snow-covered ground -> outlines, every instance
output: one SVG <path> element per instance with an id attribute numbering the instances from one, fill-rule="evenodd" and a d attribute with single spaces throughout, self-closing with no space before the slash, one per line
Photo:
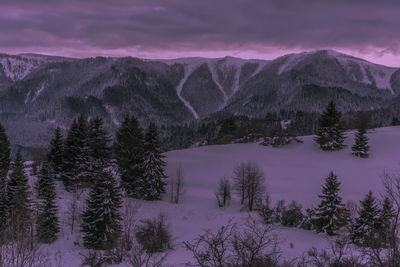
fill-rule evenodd
<path id="1" fill-rule="evenodd" d="M 206 229 L 216 229 L 225 224 L 232 218 L 239 223 L 247 217 L 246 212 L 240 212 L 240 206 L 235 196 L 230 206 L 224 209 L 218 208 L 214 194 L 220 178 L 224 176 L 231 176 L 233 168 L 237 163 L 250 160 L 257 162 L 265 174 L 269 192 L 273 202 L 283 198 L 287 201 L 295 200 L 301 203 L 306 208 L 318 204 L 318 196 L 325 178 L 332 169 L 341 181 L 341 193 L 344 201 L 360 201 L 369 190 L 373 190 L 378 197 L 381 192 L 381 177 L 384 171 L 396 172 L 400 170 L 400 127 L 388 127 L 372 130 L 368 133 L 371 149 L 371 156 L 367 159 L 359 159 L 352 156 L 350 147 L 353 142 L 353 134 L 349 132 L 346 141 L 347 147 L 341 151 L 333 152 L 323 152 L 312 140 L 312 136 L 299 137 L 305 143 L 296 143 L 280 148 L 265 147 L 258 144 L 239 144 L 208 146 L 183 150 L 173 151 L 166 153 L 167 169 L 167 174 L 171 176 L 175 174 L 176 169 L 181 163 L 185 179 L 184 186 L 184 192 L 181 204 L 170 204 L 167 195 L 164 201 L 153 202 L 137 201 L 141 207 L 139 214 L 141 218 L 154 217 L 160 212 L 166 213 L 174 237 L 175 249 L 167 259 L 167 263 L 173 266 L 183 266 L 185 262 L 191 260 L 191 255 L 182 246 L 183 241 L 191 240 L 196 237 Z M 286 258 L 295 258 L 313 246 L 320 248 L 329 247 L 329 243 L 325 235 L 300 229 L 279 227 L 277 231 L 279 235 L 281 248 Z M 67 230 L 63 230 L 60 239 L 48 248 L 51 255 L 60 250 L 62 257 L 63 266 L 79 266 L 84 249 L 79 245 L 74 245 L 74 241 L 81 243 L 77 232 L 71 236 Z M 69 194 L 59 191 L 59 202 L 62 208 L 60 213 L 65 215 L 68 206 L 71 200 Z"/>

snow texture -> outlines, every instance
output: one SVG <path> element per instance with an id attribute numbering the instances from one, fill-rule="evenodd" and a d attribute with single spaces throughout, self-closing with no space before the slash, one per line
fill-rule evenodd
<path id="1" fill-rule="evenodd" d="M 388 127 L 369 131 L 368 135 L 372 155 L 367 159 L 354 158 L 351 154 L 351 147 L 354 132 L 348 132 L 346 141 L 347 147 L 343 150 L 332 152 L 321 151 L 311 136 L 300 137 L 305 143 L 296 143 L 280 148 L 264 147 L 256 143 L 207 146 L 183 150 L 170 151 L 165 154 L 167 165 L 166 172 L 170 177 L 174 176 L 178 165 L 182 164 L 184 180 L 184 192 L 181 204 L 170 204 L 168 192 L 163 201 L 136 201 L 140 207 L 139 218 L 154 218 L 160 211 L 166 215 L 170 224 L 176 248 L 168 257 L 166 263 L 172 266 L 182 266 L 192 259 L 191 254 L 184 249 L 180 242 L 194 239 L 206 229 L 215 230 L 233 218 L 234 222 L 242 223 L 248 214 L 240 211 L 239 199 L 234 196 L 229 206 L 222 209 L 218 207 L 215 197 L 215 191 L 218 187 L 219 179 L 224 176 L 231 177 L 235 164 L 250 160 L 254 160 L 265 174 L 269 193 L 273 204 L 278 200 L 283 199 L 287 201 L 296 200 L 306 208 L 318 205 L 319 200 L 317 196 L 320 192 L 326 176 L 332 170 L 336 173 L 341 184 L 340 194 L 343 198 L 343 202 L 350 200 L 359 202 L 370 189 L 378 196 L 382 193 L 381 178 L 384 171 L 393 172 L 400 171 L 398 152 L 400 148 L 400 127 Z M 42 250 L 49 253 L 49 260 L 53 262 L 60 254 L 61 266 L 81 266 L 81 254 L 88 252 L 82 246 L 81 234 L 78 227 L 71 233 L 68 222 L 69 208 L 72 203 L 72 195 L 62 190 L 62 184 L 57 181 L 57 198 L 59 209 L 61 231 L 58 239 L 54 244 L 42 246 Z M 295 228 L 278 227 L 277 232 L 280 239 L 280 246 L 285 258 L 290 259 L 301 255 L 313 246 L 320 249 L 329 247 L 329 241 L 326 235 Z M 83 211 L 86 192 L 78 202 L 78 209 Z M 34 177 L 30 177 L 30 185 L 34 185 Z M 118 266 L 129 266 L 122 264 Z"/>

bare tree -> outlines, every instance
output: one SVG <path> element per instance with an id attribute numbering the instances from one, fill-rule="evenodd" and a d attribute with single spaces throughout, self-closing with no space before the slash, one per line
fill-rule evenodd
<path id="1" fill-rule="evenodd" d="M 190 264 L 193 266 L 207 267 L 210 266 L 220 267 L 229 266 L 228 264 L 232 253 L 231 242 L 235 227 L 235 224 L 233 224 L 231 219 L 227 224 L 220 227 L 215 233 L 210 230 L 206 230 L 202 235 L 192 241 L 186 241 L 183 243 L 186 249 L 191 252 L 197 264 Z"/>
<path id="2" fill-rule="evenodd" d="M 29 237 L 24 240 L 13 241 L 3 245 L 0 248 L 0 266 L 15 267 L 35 267 L 48 266 L 45 255 L 41 253 L 39 245 L 38 246 L 36 242 L 32 247 Z"/>
<path id="3" fill-rule="evenodd" d="M 182 194 L 183 194 L 184 176 L 183 175 L 182 165 L 180 162 L 176 170 L 176 174 L 175 176 L 171 176 L 170 181 L 169 188 L 170 186 L 170 199 L 171 203 L 175 203 L 177 204 L 180 202 Z"/>
<path id="4" fill-rule="evenodd" d="M 374 266 L 386 266 L 391 267 L 400 266 L 400 244 L 399 240 L 400 230 L 400 174 L 392 174 L 385 172 L 382 178 L 382 182 L 384 187 L 387 198 L 392 202 L 393 208 L 394 213 L 389 225 L 386 225 L 387 229 L 382 229 L 385 234 L 385 239 L 386 247 L 379 244 L 364 248 L 364 253 L 369 259 L 370 263 Z"/>
<path id="5" fill-rule="evenodd" d="M 259 200 L 263 194 L 265 190 L 265 184 L 264 186 L 265 179 L 264 175 L 257 164 L 254 162 L 248 162 L 247 185 L 248 210 L 251 211 L 253 210 L 255 202 Z"/>
<path id="6" fill-rule="evenodd" d="M 136 225 L 139 220 L 138 219 L 138 215 L 140 210 L 140 206 L 139 204 L 135 199 L 131 198 L 126 198 L 124 199 L 122 216 L 123 217 L 122 224 L 122 232 L 121 236 L 122 248 L 126 250 L 130 250 L 135 238 Z"/>
<path id="7" fill-rule="evenodd" d="M 241 202 L 242 206 L 247 201 L 247 209 L 251 212 L 254 208 L 255 204 L 262 196 L 265 190 L 265 184 L 264 186 L 265 179 L 264 175 L 257 164 L 255 162 L 249 161 L 249 162 L 240 164 L 235 167 L 234 172 L 233 179 L 234 181 L 233 188 L 240 197 Z"/>
<path id="8" fill-rule="evenodd" d="M 216 195 L 216 197 L 218 204 L 219 207 L 223 207 L 229 204 L 229 202 L 231 198 L 230 188 L 231 188 L 229 179 L 226 177 L 224 177 L 220 179 L 220 180 L 218 189 L 215 195 Z"/>
<path id="9" fill-rule="evenodd" d="M 35 213 L 31 213 L 31 219 L 28 226 L 29 227 L 29 231 L 19 233 L 15 235 L 13 239 L 7 238 L 5 242 L 0 246 L 0 266 L 20 267 L 24 267 L 26 266 L 31 267 L 48 266 L 45 255 L 41 251 L 40 245 L 35 241 L 35 235 L 34 237 L 35 229 Z M 10 225 L 7 227 L 12 228 Z"/>
<path id="10" fill-rule="evenodd" d="M 236 229 L 232 240 L 235 258 L 235 266 L 264 266 L 268 263 L 272 265 L 277 263 L 281 252 L 278 246 L 278 239 L 276 234 L 272 233 L 274 229 L 273 226 L 261 224 L 257 220 L 250 216 L 249 215 L 243 227 L 239 230 Z"/>
<path id="11" fill-rule="evenodd" d="M 247 163 L 242 162 L 234 167 L 233 184 L 233 188 L 238 195 L 240 196 L 240 201 L 242 205 L 243 205 L 247 197 L 247 169 Z"/>
<path id="12" fill-rule="evenodd" d="M 69 225 L 71 233 L 72 234 L 73 234 L 75 227 L 79 227 L 80 219 L 80 215 L 82 211 L 82 208 L 81 197 L 84 191 L 81 187 L 77 186 L 76 186 L 74 191 L 72 192 L 73 196 L 72 197 L 72 201 L 69 205 L 68 209 L 69 221 Z"/>

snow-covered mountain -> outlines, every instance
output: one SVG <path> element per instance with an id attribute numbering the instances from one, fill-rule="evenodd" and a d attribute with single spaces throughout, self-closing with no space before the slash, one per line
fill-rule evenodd
<path id="1" fill-rule="evenodd" d="M 342 111 L 375 109 L 397 103 L 400 92 L 400 69 L 378 65 L 330 50 L 317 51 L 286 55 L 270 61 L 264 60 L 248 60 L 230 57 L 213 59 L 201 58 L 184 58 L 169 60 L 154 60 L 131 58 L 96 58 L 76 59 L 26 54 L 16 56 L 0 54 L 0 121 L 13 134 L 11 142 L 35 146 L 44 144 L 49 138 L 48 127 L 60 126 L 66 128 L 78 114 L 103 117 L 108 128 L 112 131 L 119 125 L 126 114 L 135 114 L 144 125 L 151 121 L 164 125 L 179 124 L 195 119 L 201 119 L 214 114 L 231 114 L 253 116 L 264 116 L 266 112 L 284 109 L 297 109 L 307 111 L 321 111 L 329 100 L 334 99 Z"/>
<path id="2" fill-rule="evenodd" d="M 0 66 L 1 64 L 0 72 L 12 81 L 14 82 L 23 79 L 33 71 L 42 65 L 53 62 L 70 61 L 71 59 L 60 57 L 55 57 L 42 55 L 32 54 L 8 55 L 4 54 L 0 54 Z"/>

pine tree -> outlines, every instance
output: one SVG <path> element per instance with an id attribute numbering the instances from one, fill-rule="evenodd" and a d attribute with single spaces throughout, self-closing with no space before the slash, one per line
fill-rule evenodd
<path id="1" fill-rule="evenodd" d="M 53 138 L 50 142 L 50 146 L 48 156 L 47 154 L 47 159 L 50 164 L 54 177 L 59 180 L 61 178 L 63 163 L 63 152 L 64 154 L 63 148 L 64 144 L 63 143 L 63 137 L 61 133 L 61 128 L 57 127 L 54 133 L 54 137 Z"/>
<path id="2" fill-rule="evenodd" d="M 115 244 L 121 232 L 121 217 L 119 211 L 121 207 L 121 195 L 119 189 L 116 184 L 115 180 L 111 174 L 107 172 L 101 172 L 90 192 L 87 202 L 87 206 L 82 216 L 83 220 L 82 226 L 82 231 L 84 234 L 84 245 L 86 248 L 97 249 L 108 249 L 114 247 Z"/>
<path id="3" fill-rule="evenodd" d="M 340 188 L 340 183 L 337 179 L 337 176 L 331 171 L 326 179 L 322 189 L 322 194 L 318 196 L 321 200 L 321 201 L 315 213 L 315 220 L 316 230 L 319 232 L 325 232 L 329 235 L 335 235 L 339 228 L 346 224 L 347 217 L 347 213 L 342 202 L 342 198 L 338 195 Z"/>
<path id="4" fill-rule="evenodd" d="M 54 177 L 51 171 L 52 169 L 48 162 L 44 162 L 42 167 L 41 167 L 35 187 L 38 201 L 39 200 L 38 212 L 36 224 L 36 233 L 38 241 L 42 243 L 47 243 L 49 244 L 53 242 L 57 239 L 57 235 L 59 231 L 58 209 L 55 201 L 56 197 L 55 187 L 54 182 Z"/>
<path id="5" fill-rule="evenodd" d="M 323 113 L 319 121 L 319 128 L 317 129 L 315 141 L 319 144 L 322 150 L 338 150 L 344 148 L 344 128 L 343 123 L 341 120 L 341 112 L 337 111 L 335 103 L 332 100 L 328 105 L 327 109 Z"/>
<path id="6" fill-rule="evenodd" d="M 111 149 L 109 145 L 110 138 L 107 132 L 104 128 L 102 118 L 97 117 L 93 119 L 89 122 L 88 132 L 87 143 L 89 147 L 89 165 L 90 175 L 94 177 L 105 168 L 109 167 L 111 164 Z"/>
<path id="7" fill-rule="evenodd" d="M 10 164 L 10 146 L 7 135 L 6 136 L 5 130 L 0 123 L 0 225 L 3 225 L 6 221 L 8 209 L 7 198 L 7 175 L 9 170 Z"/>
<path id="8" fill-rule="evenodd" d="M 167 177 L 164 172 L 164 167 L 167 165 L 163 159 L 165 156 L 161 154 L 157 126 L 151 122 L 145 135 L 144 154 L 144 183 L 142 189 L 144 193 L 144 200 L 158 200 L 162 197 L 160 196 L 165 193 L 166 182 L 164 181 Z"/>
<path id="9" fill-rule="evenodd" d="M 139 126 L 139 124 L 135 117 L 131 117 L 127 116 L 124 120 L 116 135 L 114 146 L 114 153 L 117 161 L 118 167 L 121 177 L 121 185 L 128 196 L 138 198 L 143 198 L 145 192 L 142 191 L 144 170 L 143 164 L 144 160 L 144 143 L 142 130 Z"/>
<path id="10" fill-rule="evenodd" d="M 31 211 L 31 204 L 28 180 L 24 170 L 24 164 L 21 155 L 20 149 L 17 150 L 16 157 L 11 168 L 11 172 L 7 187 L 7 194 L 9 206 L 9 222 L 11 238 L 17 238 L 18 236 L 22 236 L 27 233 L 29 228 Z"/>
<path id="11" fill-rule="evenodd" d="M 352 154 L 357 157 L 363 158 L 367 158 L 369 157 L 368 150 L 369 152 L 368 139 L 366 135 L 365 137 L 366 131 L 366 130 L 364 126 L 360 126 L 355 136 L 355 143 L 352 147 Z"/>
<path id="12" fill-rule="evenodd" d="M 62 172 L 62 179 L 67 190 L 74 191 L 78 187 L 83 187 L 88 185 L 89 167 L 89 148 L 87 140 L 87 127 L 85 119 L 81 116 L 78 121 L 74 120 L 68 132 L 66 140 L 65 139 Z"/>
<path id="13" fill-rule="evenodd" d="M 364 200 L 360 201 L 360 209 L 358 212 L 358 217 L 352 227 L 351 232 L 351 239 L 354 244 L 361 246 L 368 246 L 376 244 L 376 240 L 378 232 L 379 226 L 379 209 L 374 196 L 370 190 L 369 193 L 365 196 Z"/>

